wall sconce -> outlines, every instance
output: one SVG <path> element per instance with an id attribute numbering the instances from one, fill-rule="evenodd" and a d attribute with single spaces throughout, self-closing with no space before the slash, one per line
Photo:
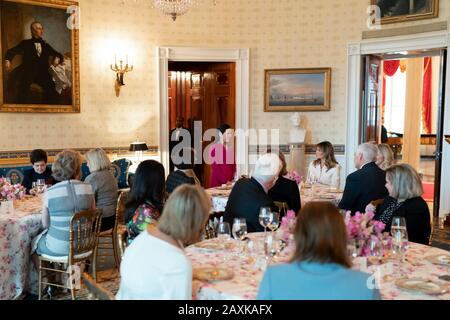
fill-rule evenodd
<path id="1" fill-rule="evenodd" d="M 117 64 L 117 59 L 115 55 L 115 60 L 114 67 L 111 63 L 110 67 L 112 71 L 116 72 L 116 77 L 115 86 L 116 96 L 119 97 L 120 93 L 120 87 L 124 85 L 124 74 L 127 72 L 131 72 L 133 69 L 133 65 L 129 65 L 128 62 L 128 54 L 126 57 L 126 63 L 124 67 L 123 62 L 123 60 L 119 60 L 119 64 Z"/>

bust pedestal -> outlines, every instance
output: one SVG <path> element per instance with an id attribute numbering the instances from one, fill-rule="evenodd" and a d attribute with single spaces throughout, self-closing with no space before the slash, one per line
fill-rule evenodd
<path id="1" fill-rule="evenodd" d="M 290 162 L 289 171 L 297 171 L 298 175 L 305 176 L 305 144 L 303 143 L 290 143 L 289 145 L 290 157 Z"/>

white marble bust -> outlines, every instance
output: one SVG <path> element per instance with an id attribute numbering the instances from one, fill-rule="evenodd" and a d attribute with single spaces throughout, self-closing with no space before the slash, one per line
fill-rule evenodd
<path id="1" fill-rule="evenodd" d="M 290 130 L 289 139 L 289 143 L 304 143 L 305 139 L 305 135 L 306 131 L 300 127 L 300 117 L 299 113 L 295 112 L 290 118 L 292 124 L 292 128 Z"/>

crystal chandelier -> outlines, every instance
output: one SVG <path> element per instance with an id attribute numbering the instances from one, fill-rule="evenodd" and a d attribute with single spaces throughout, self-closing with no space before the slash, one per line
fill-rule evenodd
<path id="1" fill-rule="evenodd" d="M 165 14 L 171 16 L 173 21 L 175 21 L 177 17 L 186 13 L 194 3 L 196 1 L 194 0 L 153 0 L 153 5 L 160 10 Z"/>

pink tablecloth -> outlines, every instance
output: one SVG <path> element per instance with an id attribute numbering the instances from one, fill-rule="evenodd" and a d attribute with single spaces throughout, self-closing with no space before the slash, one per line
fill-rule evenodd
<path id="1" fill-rule="evenodd" d="M 14 299 L 18 297 L 25 291 L 30 290 L 30 287 L 36 287 L 37 279 L 37 274 L 30 267 L 30 247 L 31 241 L 38 233 L 41 227 L 41 214 L 35 214 L 40 212 L 41 204 L 41 199 L 36 197 L 20 201 L 16 201 L 14 205 L 14 212 L 9 214 L 0 214 L 0 300 Z"/>
<path id="2" fill-rule="evenodd" d="M 231 280 L 210 282 L 193 280 L 193 292 L 194 298 L 202 300 L 243 299 L 251 300 L 256 298 L 260 281 L 263 275 L 264 262 L 262 245 L 263 239 L 263 233 L 248 234 L 253 239 L 254 247 L 253 253 L 245 255 L 237 253 L 237 249 L 215 250 L 200 248 L 194 245 L 185 249 L 195 268 L 206 266 L 217 266 L 224 267 L 234 272 L 234 276 Z M 400 289 L 394 284 L 399 277 L 419 277 L 437 281 L 450 288 L 450 283 L 438 279 L 439 276 L 448 275 L 450 271 L 450 267 L 433 264 L 427 261 L 424 257 L 440 254 L 450 254 L 450 252 L 427 246 L 411 243 L 406 255 L 407 259 L 401 266 L 393 261 L 380 266 L 373 265 L 364 270 L 377 276 L 379 271 L 379 287 L 382 299 L 394 300 L 409 299 L 437 299 L 450 300 L 450 292 L 436 296 L 410 292 Z M 289 258 L 289 250 L 285 249 L 275 263 L 282 263 Z M 217 238 L 204 241 L 217 242 Z M 235 245 L 235 241 L 231 240 Z"/>

